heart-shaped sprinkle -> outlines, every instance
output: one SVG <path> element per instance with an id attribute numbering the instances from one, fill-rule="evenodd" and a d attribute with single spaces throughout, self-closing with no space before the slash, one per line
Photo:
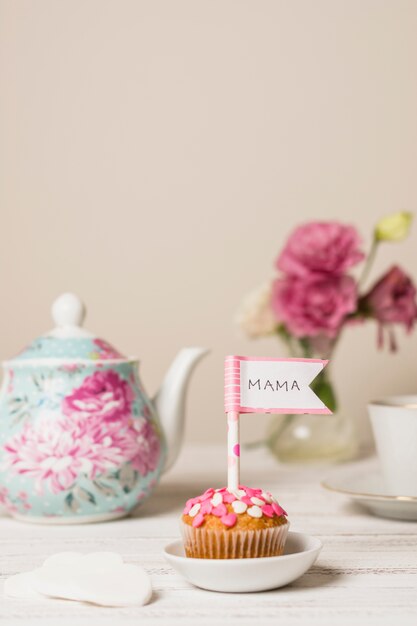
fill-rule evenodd
<path id="1" fill-rule="evenodd" d="M 218 493 L 215 493 L 211 499 L 211 504 L 215 507 L 222 503 L 223 501 L 223 497 L 221 493 L 217 492 Z"/>
<path id="2" fill-rule="evenodd" d="M 272 506 L 270 505 L 272 504 L 266 504 L 262 507 L 262 511 L 264 515 L 270 518 L 274 517 L 274 511 Z"/>
<path id="3" fill-rule="evenodd" d="M 254 518 L 261 518 L 262 516 L 262 510 L 259 506 L 255 505 L 253 506 L 248 508 L 247 511 L 248 515 L 249 515 Z"/>
<path id="4" fill-rule="evenodd" d="M 226 492 L 226 493 L 223 494 L 223 502 L 230 504 L 236 501 L 236 497 L 234 494 Z"/>
<path id="5" fill-rule="evenodd" d="M 243 502 L 238 500 L 234 500 L 236 501 L 232 502 L 232 507 L 235 513 L 240 514 L 244 513 L 247 509 L 247 504 L 246 504 Z"/>
<path id="6" fill-rule="evenodd" d="M 246 492 L 245 490 L 240 488 L 236 492 L 236 494 L 238 498 L 242 498 L 242 497 L 246 496 Z"/>
<path id="7" fill-rule="evenodd" d="M 256 496 L 252 496 L 251 498 L 251 502 L 254 504 L 259 506 L 263 506 L 265 503 L 265 501 Z"/>
<path id="8" fill-rule="evenodd" d="M 184 508 L 183 514 L 188 514 L 193 505 L 199 502 L 199 498 L 197 497 L 193 498 L 192 498 L 186 501 L 185 510 Z"/>
<path id="9" fill-rule="evenodd" d="M 230 513 L 221 517 L 221 522 L 226 526 L 231 527 L 235 525 L 237 520 L 237 518 L 235 514 L 234 513 Z"/>
<path id="10" fill-rule="evenodd" d="M 222 503 L 216 507 L 215 506 L 212 510 L 212 514 L 218 517 L 222 517 L 226 515 L 227 515 L 227 508 L 224 503 Z"/>
<path id="11" fill-rule="evenodd" d="M 189 514 L 190 517 L 195 517 L 200 510 L 201 506 L 201 504 L 199 503 L 197 503 L 193 505 L 188 514 Z"/>
<path id="12" fill-rule="evenodd" d="M 201 508 L 200 511 L 203 515 L 208 514 L 210 514 L 213 508 L 211 503 L 210 500 L 206 500 L 201 504 Z"/>
<path id="13" fill-rule="evenodd" d="M 200 512 L 199 515 L 198 513 L 194 519 L 193 518 L 192 526 L 196 528 L 200 527 L 203 523 L 204 521 L 204 517 Z"/>
<path id="14" fill-rule="evenodd" d="M 272 502 L 271 495 L 269 492 L 262 492 L 261 496 L 267 503 L 271 503 Z"/>
<path id="15" fill-rule="evenodd" d="M 275 502 L 273 502 L 272 505 L 272 507 L 274 511 L 277 516 L 281 516 L 285 514 L 284 510 Z"/>
<path id="16" fill-rule="evenodd" d="M 253 504 L 251 498 L 248 496 L 243 496 L 240 500 L 249 506 L 251 506 Z"/>
<path id="17" fill-rule="evenodd" d="M 206 500 L 210 500 L 214 493 L 214 490 L 210 491 L 212 492 L 207 492 L 200 496 L 199 498 L 200 502 L 202 502 Z"/>

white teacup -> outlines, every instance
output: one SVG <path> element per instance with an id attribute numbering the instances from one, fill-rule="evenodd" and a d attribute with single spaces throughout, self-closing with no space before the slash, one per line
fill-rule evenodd
<path id="1" fill-rule="evenodd" d="M 417 496 L 417 395 L 408 396 L 394 396 L 370 403 L 368 406 L 382 472 L 389 495 Z"/>

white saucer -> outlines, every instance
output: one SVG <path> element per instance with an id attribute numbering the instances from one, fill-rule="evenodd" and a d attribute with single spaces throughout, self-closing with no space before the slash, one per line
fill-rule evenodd
<path id="1" fill-rule="evenodd" d="M 187 580 L 198 587 L 212 591 L 229 592 L 258 592 L 277 588 L 289 584 L 305 573 L 314 563 L 322 547 L 321 540 L 305 534 L 294 532 L 289 532 L 283 556 L 271 557 L 239 559 L 202 559 L 185 557 L 182 541 L 177 541 L 170 544 L 164 549 L 164 556 L 171 566 Z"/>
<path id="2" fill-rule="evenodd" d="M 378 516 L 411 521 L 417 521 L 417 497 L 413 496 L 399 495 L 392 495 L 387 491 L 381 474 L 377 469 L 356 471 L 351 470 L 339 471 L 321 483 L 328 490 L 342 494 L 356 501 L 372 513 Z"/>

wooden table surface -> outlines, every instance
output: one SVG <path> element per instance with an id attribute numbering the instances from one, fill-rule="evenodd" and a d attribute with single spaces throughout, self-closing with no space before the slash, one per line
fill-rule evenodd
<path id="1" fill-rule="evenodd" d="M 242 466 L 242 482 L 267 489 L 275 494 L 288 512 L 292 530 L 313 534 L 322 540 L 324 547 L 316 563 L 308 573 L 286 588 L 255 594 L 220 594 L 197 589 L 184 580 L 164 561 L 162 550 L 165 545 L 178 537 L 178 520 L 186 498 L 199 494 L 209 486 L 219 487 L 224 483 L 225 447 L 189 447 L 182 454 L 176 466 L 164 477 L 151 499 L 130 518 L 111 523 L 71 526 L 45 526 L 20 523 L 5 517 L 0 517 L 0 570 L 2 583 L 10 575 L 37 567 L 48 555 L 65 550 L 87 551 L 110 550 L 120 552 L 126 561 L 142 564 L 151 575 L 154 591 L 151 603 L 144 607 L 120 609 L 98 607 L 64 601 L 20 601 L 3 598 L 0 605 L 0 624 L 72 626 L 163 624 L 169 626 L 176 624 L 199 626 L 211 624 L 244 625 L 350 625 L 401 626 L 417 624 L 417 523 L 396 521 L 372 517 L 339 495 L 326 492 L 318 483 L 333 469 L 325 467 L 307 468 L 280 466 L 262 451 L 245 451 Z"/>

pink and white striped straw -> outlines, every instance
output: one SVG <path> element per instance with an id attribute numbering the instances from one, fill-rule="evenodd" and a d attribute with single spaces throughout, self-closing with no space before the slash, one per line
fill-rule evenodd
<path id="1" fill-rule="evenodd" d="M 239 431 L 239 413 L 234 411 L 227 412 L 228 438 L 228 487 L 229 491 L 235 491 L 239 488 L 240 480 L 240 454 Z"/>
<path id="2" fill-rule="evenodd" d="M 239 423 L 240 413 L 236 409 L 236 400 L 240 395 L 240 360 L 231 356 L 225 359 L 225 409 L 227 413 L 227 420 L 228 434 L 227 438 L 228 458 L 228 490 L 235 491 L 239 488 L 240 480 L 240 453 L 239 430 Z"/>

